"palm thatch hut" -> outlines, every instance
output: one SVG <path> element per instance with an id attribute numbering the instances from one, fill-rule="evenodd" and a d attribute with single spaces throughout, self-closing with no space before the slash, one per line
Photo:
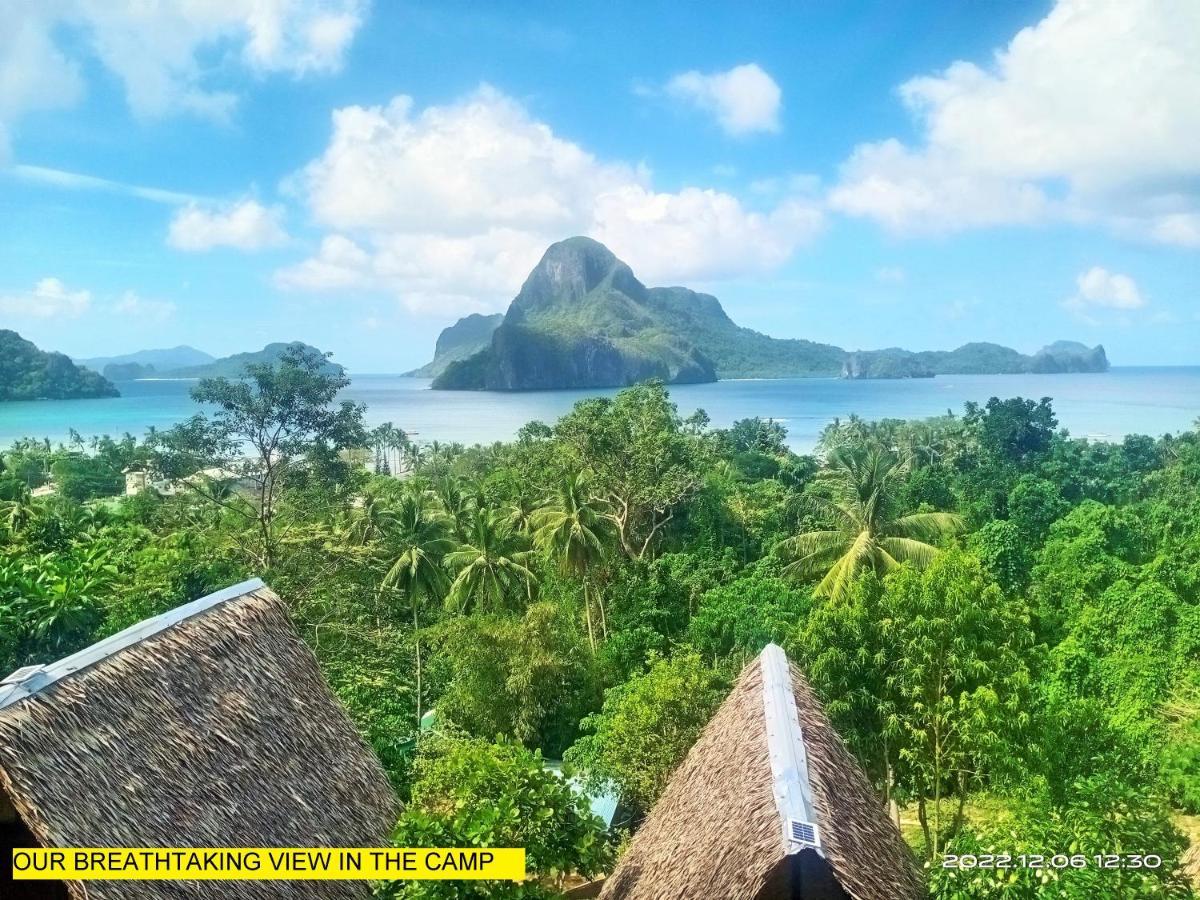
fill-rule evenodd
<path id="1" fill-rule="evenodd" d="M 599 895 L 610 900 L 709 900 L 762 900 L 848 898 L 855 900 L 907 900 L 925 895 L 911 855 L 863 772 L 833 728 L 803 675 L 789 664 L 781 648 L 770 644 L 742 673 L 735 688 L 693 746 Z"/>
<path id="2" fill-rule="evenodd" d="M 373 846 L 383 843 L 395 821 L 398 804 L 380 765 L 326 685 L 313 656 L 294 629 L 282 601 L 256 579 L 228 589 L 139 624 L 59 662 L 20 670 L 0 683 L 0 855 L 11 865 L 11 847 L 238 847 Z M 18 882 L 0 887 L 3 897 L 145 900 L 152 898 L 364 898 L 371 895 L 367 881 L 221 882 L 90 881 L 83 883 Z"/>

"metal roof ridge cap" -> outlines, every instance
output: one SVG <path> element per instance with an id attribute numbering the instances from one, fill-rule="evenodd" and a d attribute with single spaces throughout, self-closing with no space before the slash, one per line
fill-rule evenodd
<path id="1" fill-rule="evenodd" d="M 806 751 L 793 690 L 790 665 L 783 649 L 773 643 L 766 646 L 759 657 L 762 682 L 765 727 L 775 803 L 780 816 L 780 831 L 785 853 L 790 854 L 810 847 L 824 857 L 808 771 Z M 796 838 L 793 834 L 793 822 L 813 825 L 812 840 Z"/>
<path id="2" fill-rule="evenodd" d="M 266 587 L 263 581 L 256 577 L 212 593 L 140 622 L 66 657 L 46 665 L 25 680 L 0 688 L 0 711 L 25 698 L 33 696 L 62 679 L 92 666 L 173 626 L 196 616 L 216 606 Z"/>

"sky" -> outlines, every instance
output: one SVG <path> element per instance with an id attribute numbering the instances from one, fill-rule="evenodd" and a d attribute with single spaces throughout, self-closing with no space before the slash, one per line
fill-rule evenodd
<path id="1" fill-rule="evenodd" d="M 945 349 L 984 339 L 1031 352 L 1057 338 L 1104 344 L 1114 365 L 1200 365 L 1200 3 L 1191 0 L 773 3 L 494 3 L 333 0 L 1 1 L 7 25 L 0 35 L 0 322 L 45 348 L 84 358 L 187 343 L 217 355 L 256 349 L 273 340 L 307 340 L 355 372 L 401 372 L 429 360 L 438 331 L 466 313 L 503 311 L 549 243 L 579 233 L 604 241 L 648 285 L 682 284 L 717 295 L 734 321 L 770 334 L 865 348 Z"/>

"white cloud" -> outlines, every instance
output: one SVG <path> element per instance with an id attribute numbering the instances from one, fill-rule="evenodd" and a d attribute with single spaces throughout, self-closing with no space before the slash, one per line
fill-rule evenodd
<path id="1" fill-rule="evenodd" d="M 596 199 L 592 235 L 628 262 L 641 279 L 652 284 L 664 281 L 732 277 L 748 272 L 768 270 L 785 263 L 799 245 L 808 241 L 821 229 L 823 218 L 819 208 L 803 199 L 786 199 L 767 213 L 750 211 L 735 196 L 711 189 L 687 188 L 675 193 L 656 192 L 635 183 L 599 195 Z"/>
<path id="2" fill-rule="evenodd" d="M 458 103 L 416 110 L 411 99 L 402 95 L 383 107 L 347 107 L 333 112 L 333 134 L 324 153 L 289 180 L 286 188 L 307 203 L 315 222 L 330 229 L 314 256 L 275 274 L 280 287 L 317 291 L 372 289 L 394 293 L 411 309 L 442 314 L 503 308 L 548 244 L 574 234 L 588 234 L 604 242 L 650 283 L 734 276 L 776 267 L 819 230 L 823 218 L 816 201 L 794 191 L 772 198 L 764 208 L 753 210 L 732 194 L 693 186 L 674 192 L 655 191 L 649 171 L 625 163 L 603 161 L 532 117 L 520 103 L 485 85 Z"/>
<path id="3" fill-rule="evenodd" d="M 298 76 L 337 70 L 365 14 L 366 0 L 189 0 L 185 2 L 114 3 L 109 0 L 50 0 L 7 5 L 5 27 L 0 35 L 0 137 L 22 113 L 33 109 L 69 106 L 83 96 L 83 66 L 94 57 L 122 82 L 130 109 L 140 118 L 187 112 L 219 119 L 228 117 L 237 104 L 238 95 L 215 85 L 225 80 L 231 60 L 258 74 L 283 73 Z"/>
<path id="4" fill-rule="evenodd" d="M 1173 214 L 1160 217 L 1154 225 L 1153 236 L 1158 242 L 1193 248 L 1200 247 L 1200 212 L 1189 214 Z"/>
<path id="5" fill-rule="evenodd" d="M 132 291 L 127 291 L 112 305 L 112 311 L 118 315 L 127 316 L 143 321 L 162 322 L 172 317 L 176 310 L 176 305 L 170 301 L 145 298 Z"/>
<path id="6" fill-rule="evenodd" d="M 670 79 L 665 88 L 667 95 L 713 116 L 722 129 L 730 135 L 741 136 L 759 132 L 778 132 L 782 92 L 772 77 L 757 64 L 751 63 L 737 66 L 726 71 L 706 74 L 693 70 L 679 74 Z"/>
<path id="7" fill-rule="evenodd" d="M 196 204 L 191 204 L 177 212 L 170 223 L 167 240 L 171 246 L 184 251 L 199 252 L 222 246 L 245 250 L 257 250 L 281 245 L 289 239 L 282 224 L 283 212 L 280 207 L 268 208 L 253 200 L 245 200 L 218 208 L 206 208 Z"/>
<path id="8" fill-rule="evenodd" d="M 1080 274 L 1077 279 L 1077 293 L 1063 303 L 1067 308 L 1077 311 L 1083 311 L 1089 309 L 1102 309 L 1128 311 L 1139 309 L 1147 305 L 1147 301 L 1132 278 L 1127 275 L 1112 272 L 1102 267 L 1096 266 Z"/>
<path id="9" fill-rule="evenodd" d="M 905 282 L 907 278 L 907 273 L 903 268 L 895 266 L 884 266 L 876 270 L 875 275 L 876 281 L 885 284 L 900 284 Z"/>
<path id="10" fill-rule="evenodd" d="M 0 312 L 18 317 L 42 319 L 61 318 L 77 318 L 88 310 L 91 304 L 91 293 L 86 290 L 71 290 L 58 278 L 49 277 L 39 280 L 31 291 L 0 295 Z"/>
<path id="11" fill-rule="evenodd" d="M 1200 245 L 1200 65 L 1200 5 L 1188 0 L 1060 0 L 1041 22 L 1019 32 L 987 68 L 959 60 L 937 75 L 914 78 L 900 87 L 900 96 L 921 129 L 921 143 L 912 147 L 893 139 L 860 145 L 842 167 L 840 184 L 830 193 L 831 206 L 849 214 L 873 218 L 892 230 L 909 233 L 1058 220 L 1102 224 L 1122 234 L 1187 246 Z"/>
<path id="12" fill-rule="evenodd" d="M 40 166 L 17 164 L 8 168 L 6 172 L 20 179 L 70 190 L 90 190 L 123 194 L 170 205 L 176 205 L 200 202 L 200 198 L 190 194 L 110 180 L 89 175 Z"/>

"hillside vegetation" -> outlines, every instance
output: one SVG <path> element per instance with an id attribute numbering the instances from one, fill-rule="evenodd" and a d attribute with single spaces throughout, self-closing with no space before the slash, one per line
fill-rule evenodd
<path id="1" fill-rule="evenodd" d="M 25 400 L 101 398 L 119 396 L 119 392 L 113 384 L 97 372 L 75 365 L 65 354 L 40 351 L 35 345 L 12 330 L 0 330 L 0 401 Z"/>
<path id="2" fill-rule="evenodd" d="M 712 381 L 721 378 L 771 378 L 809 376 L 864 378 L 928 377 L 939 374 L 1105 371 L 1109 365 L 1102 347 L 1089 348 L 1073 342 L 1056 342 L 1031 357 L 995 344 L 973 343 L 951 351 L 913 352 L 901 349 L 848 353 L 839 347 L 800 339 L 778 339 L 737 325 L 728 317 L 717 298 L 681 287 L 646 288 L 624 263 L 598 241 L 577 236 L 551 246 L 529 276 L 504 316 L 468 316 L 441 332 L 433 361 L 409 374 L 433 377 L 435 389 L 531 390 L 629 385 L 651 377 L 672 383 Z"/>
<path id="3" fill-rule="evenodd" d="M 1116 442 L 1088 443 L 1059 430 L 1050 400 L 997 399 L 931 421 L 833 422 L 812 457 L 790 453 L 780 424 L 752 418 L 714 429 L 701 411 L 679 411 L 658 382 L 583 400 L 555 424 L 529 423 L 512 442 L 481 446 L 414 445 L 398 428 L 364 429 L 362 407 L 334 401 L 345 378 L 326 374 L 322 355 L 297 349 L 244 381 L 203 380 L 194 391 L 207 413 L 166 433 L 58 447 L 23 441 L 0 456 L 0 670 L 58 658 L 137 621 L 258 573 L 287 599 L 327 678 L 384 764 L 406 804 L 393 837 L 398 846 L 525 846 L 530 881 L 479 886 L 475 897 L 561 897 L 567 873 L 588 877 L 608 871 L 627 831 L 636 829 L 743 666 L 773 640 L 806 674 L 885 805 L 895 804 L 937 899 L 1191 897 L 1181 863 L 1188 843 L 1174 823 L 1200 809 L 1200 433 Z M 177 494 L 94 501 L 121 490 L 120 470 L 136 461 L 169 478 L 207 468 L 240 473 L 245 487 L 193 479 Z M 543 759 L 562 759 L 584 784 L 616 786 L 631 813 L 609 832 Z M 1037 868 L 942 868 L 943 854 L 1067 854 L 1087 864 Z M 401 448 L 409 471 L 399 479 L 352 465 L 376 448 Z M 386 897 L 462 897 L 455 884 L 398 882 L 380 889 Z M 1155 860 L 1112 870 L 1089 862 L 1108 853 Z M 53 476 L 60 496 L 33 500 L 28 491 Z M 434 731 L 421 732 L 421 718 L 433 709 Z"/>

